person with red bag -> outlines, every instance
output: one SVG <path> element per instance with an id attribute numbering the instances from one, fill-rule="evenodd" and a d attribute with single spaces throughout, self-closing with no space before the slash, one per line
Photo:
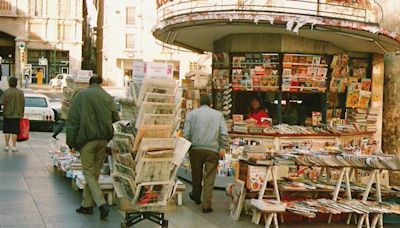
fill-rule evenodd
<path id="1" fill-rule="evenodd" d="M 20 132 L 20 121 L 22 117 L 23 119 L 24 114 L 24 110 L 25 104 L 24 95 L 23 91 L 17 88 L 18 80 L 16 77 L 10 77 L 8 80 L 9 88 L 5 91 L 1 97 L 0 102 L 3 106 L 3 115 L 4 119 L 3 126 L 3 131 L 5 138 L 5 144 L 4 151 L 8 152 L 10 148 L 10 138 L 12 142 L 12 146 L 11 148 L 12 152 L 17 152 L 16 144 L 18 136 Z"/>

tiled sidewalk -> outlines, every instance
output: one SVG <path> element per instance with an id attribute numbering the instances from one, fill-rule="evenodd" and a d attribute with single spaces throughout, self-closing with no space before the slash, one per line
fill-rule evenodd
<path id="1" fill-rule="evenodd" d="M 100 221 L 97 209 L 94 216 L 86 216 L 75 213 L 75 208 L 80 204 L 81 192 L 72 189 L 70 181 L 60 175 L 52 165 L 48 152 L 54 144 L 54 140 L 50 139 L 50 133 L 31 133 L 31 140 L 19 144 L 20 152 L 16 153 L 2 151 L 2 138 L 0 143 L 0 228 L 9 227 L 50 227 L 73 228 L 86 227 L 90 228 L 113 227 L 120 227 L 122 216 L 118 209 L 113 208 L 109 217 L 108 221 Z M 229 218 L 229 199 L 223 191 L 215 191 L 214 200 L 214 212 L 210 214 L 203 214 L 200 208 L 189 200 L 186 193 L 184 197 L 184 206 L 169 208 L 167 215 L 171 228 L 200 228 L 233 227 L 242 228 L 262 227 L 251 224 L 249 216 L 242 216 L 241 221 L 236 222 Z M 279 227 L 297 227 L 302 228 L 327 226 L 327 224 L 283 224 Z M 144 222 L 134 227 L 143 228 L 159 227 L 149 222 Z M 354 226 L 332 225 L 329 227 L 356 227 Z M 187 192 L 191 189 L 189 184 Z M 384 226 L 388 228 L 397 226 Z"/>

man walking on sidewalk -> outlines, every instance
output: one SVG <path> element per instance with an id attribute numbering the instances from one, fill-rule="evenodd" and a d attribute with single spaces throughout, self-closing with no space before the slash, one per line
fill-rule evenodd
<path id="1" fill-rule="evenodd" d="M 215 179 L 219 162 L 219 157 L 223 156 L 223 152 L 228 145 L 228 137 L 227 128 L 222 113 L 210 108 L 211 102 L 211 98 L 208 96 L 203 96 L 200 100 L 201 107 L 200 108 L 189 113 L 184 126 L 184 137 L 190 141 L 191 141 L 192 145 L 189 155 L 192 169 L 192 193 L 190 193 L 190 198 L 198 204 L 202 204 L 203 212 L 206 213 L 212 212 L 212 203 L 211 203 Z"/>
<path id="2" fill-rule="evenodd" d="M 93 206 L 98 205 L 100 212 L 100 219 L 105 220 L 109 213 L 109 209 L 99 185 L 98 180 L 100 172 L 105 160 L 106 146 L 113 136 L 113 128 L 112 123 L 119 120 L 113 98 L 105 91 L 101 87 L 102 79 L 97 76 L 90 77 L 89 88 L 80 92 L 73 98 L 66 124 L 67 145 L 72 149 L 80 151 L 80 155 L 84 178 L 85 176 L 86 184 L 83 193 L 82 206 L 75 211 L 84 214 L 93 214 Z"/>

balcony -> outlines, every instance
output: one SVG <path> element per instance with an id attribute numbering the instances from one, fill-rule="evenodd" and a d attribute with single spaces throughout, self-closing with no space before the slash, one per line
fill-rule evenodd
<path id="1" fill-rule="evenodd" d="M 204 0 L 192 1 L 184 0 L 180 1 L 166 0 L 158 0 L 158 22 L 160 22 L 181 15 L 211 13 L 235 12 L 239 14 L 260 13 L 268 13 L 291 14 L 324 17 L 356 21 L 370 23 L 377 23 L 376 10 L 377 6 L 376 3 L 371 3 L 367 0 L 359 0 L 358 3 L 344 3 L 347 1 L 341 0 Z"/>
<path id="2" fill-rule="evenodd" d="M 17 0 L 0 0 L 0 17 L 13 17 L 17 16 L 16 8 Z"/>

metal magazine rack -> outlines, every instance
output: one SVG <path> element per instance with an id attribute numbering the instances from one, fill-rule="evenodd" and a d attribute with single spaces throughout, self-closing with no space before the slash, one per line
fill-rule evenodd
<path id="1" fill-rule="evenodd" d="M 135 135 L 124 132 L 118 132 L 121 128 L 116 127 L 116 133 L 112 141 L 113 151 L 113 160 L 112 175 L 115 191 L 118 198 L 118 205 L 121 211 L 125 212 L 125 220 L 121 223 L 121 227 L 130 227 L 146 219 L 163 227 L 168 227 L 168 221 L 165 217 L 164 212 L 167 206 L 168 200 L 174 195 L 177 184 L 175 180 L 178 169 L 191 145 L 185 138 L 174 137 L 176 127 L 180 120 L 179 103 L 174 99 L 176 88 L 176 84 L 174 80 L 162 79 L 150 79 L 143 81 L 139 95 L 135 98 L 138 111 L 136 122 L 136 130 Z"/>

